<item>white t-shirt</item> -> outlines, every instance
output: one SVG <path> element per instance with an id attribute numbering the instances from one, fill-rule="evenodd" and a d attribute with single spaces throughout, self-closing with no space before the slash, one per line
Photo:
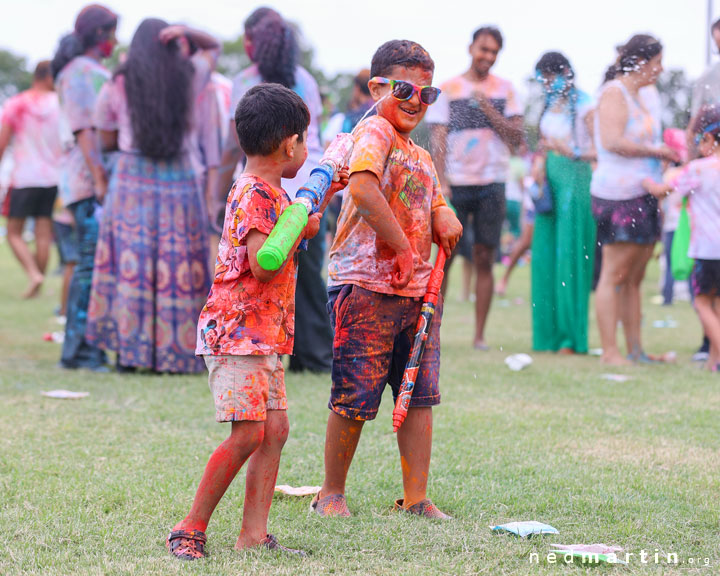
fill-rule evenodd
<path id="1" fill-rule="evenodd" d="M 688 164 L 674 183 L 676 190 L 682 194 L 689 195 L 689 211 L 691 226 L 691 236 L 688 256 L 695 259 L 712 260 L 720 260 L 720 159 L 717 155 L 692 161 Z"/>
<path id="2" fill-rule="evenodd" d="M 448 130 L 445 174 L 450 184 L 455 186 L 474 185 L 484 185 L 507 180 L 510 151 L 494 129 L 486 115 L 479 109 L 478 98 L 481 93 L 490 101 L 495 109 L 507 118 L 520 116 L 524 113 L 517 94 L 510 82 L 490 74 L 482 82 L 472 82 L 461 75 L 451 79 L 441 85 L 442 92 L 436 103 L 428 108 L 425 119 L 428 123 L 446 125 Z"/>
<path id="3" fill-rule="evenodd" d="M 578 91 L 578 96 L 576 106 L 575 133 L 573 137 L 572 122 L 569 105 L 565 106 L 563 110 L 555 110 L 551 109 L 545 112 L 540 123 L 540 130 L 543 137 L 562 141 L 571 149 L 578 147 L 581 153 L 589 152 L 592 148 L 591 135 L 585 122 L 587 115 L 595 108 L 595 103 L 588 94 Z"/>
<path id="4" fill-rule="evenodd" d="M 7 100 L 3 109 L 1 123 L 12 128 L 13 136 L 11 142 L 13 159 L 10 186 L 17 189 L 36 187 L 52 187 L 58 185 L 60 165 L 63 153 L 59 128 L 60 108 L 57 93 L 30 89 L 20 93 Z"/>

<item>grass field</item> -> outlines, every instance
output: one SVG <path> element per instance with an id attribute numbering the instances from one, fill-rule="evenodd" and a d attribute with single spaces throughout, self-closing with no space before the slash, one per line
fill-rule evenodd
<path id="1" fill-rule="evenodd" d="M 314 551 L 310 559 L 298 560 L 258 551 L 238 555 L 232 548 L 239 529 L 244 487 L 242 472 L 218 508 L 208 529 L 210 558 L 185 564 L 169 556 L 163 546 L 168 529 L 186 513 L 208 456 L 229 431 L 216 423 L 205 377 L 106 375 L 58 370 L 59 344 L 42 342 L 42 334 L 57 329 L 52 316 L 60 283 L 52 277 L 41 299 L 28 302 L 17 299 L 25 282 L 5 243 L 0 245 L 0 447 L 0 574 L 76 575 L 391 574 L 601 574 L 716 573 L 720 564 L 720 423 L 720 377 L 699 371 L 689 360 L 701 337 L 696 316 L 686 302 L 669 309 L 649 304 L 658 271 L 654 262 L 646 288 L 644 334 L 648 351 L 677 351 L 677 365 L 622 369 L 631 379 L 624 384 L 604 380 L 598 358 L 533 354 L 534 365 L 518 374 L 507 369 L 502 360 L 512 352 L 531 352 L 528 268 L 518 269 L 507 300 L 494 303 L 488 333 L 494 351 L 482 354 L 471 349 L 472 304 L 458 302 L 458 281 L 454 274 L 443 323 L 442 405 L 435 410 L 435 433 L 429 492 L 436 504 L 456 518 L 445 524 L 393 513 L 392 500 L 402 496 L 399 461 L 392 431 L 389 395 L 377 420 L 367 425 L 349 476 L 348 499 L 353 518 L 327 520 L 308 514 L 309 498 L 277 497 L 270 512 L 270 528 L 284 544 Z M 323 476 L 322 456 L 329 389 L 329 377 L 287 374 L 291 434 L 281 462 L 279 482 L 293 485 L 320 484 Z M 547 552 L 553 542 L 617 544 L 633 554 L 627 566 L 588 567 L 548 563 Z M 539 520 L 555 526 L 561 534 L 523 540 L 491 533 L 489 525 L 518 520 Z M 59 388 L 91 392 L 84 400 L 64 401 L 41 397 L 40 391 Z M 652 322 L 671 315 L 678 328 L 652 328 Z M 599 346 L 593 321 L 591 347 Z"/>

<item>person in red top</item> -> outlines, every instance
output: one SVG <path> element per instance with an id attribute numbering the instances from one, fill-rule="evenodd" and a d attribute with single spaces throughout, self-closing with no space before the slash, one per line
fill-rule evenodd
<path id="1" fill-rule="evenodd" d="M 281 186 L 281 178 L 294 178 L 307 158 L 307 137 L 310 114 L 300 95 L 278 84 L 261 84 L 249 90 L 237 106 L 235 121 L 240 144 L 247 157 L 246 168 L 229 193 L 213 283 L 198 323 L 196 353 L 204 357 L 209 373 L 209 384 L 214 397 L 217 422 L 231 422 L 230 436 L 214 451 L 206 467 L 189 514 L 172 529 L 167 540 L 167 548 L 176 557 L 190 560 L 205 557 L 206 528 L 216 506 L 244 463 L 249 460 L 242 526 L 235 548 L 239 550 L 256 546 L 304 555 L 304 552 L 283 547 L 267 531 L 267 522 L 281 454 L 289 429 L 283 370 L 279 355 L 292 353 L 293 347 L 297 253 L 294 246 L 285 264 L 276 273 L 263 270 L 257 262 L 257 253 L 290 200 Z M 332 186 L 318 212 L 310 217 L 304 236 L 309 239 L 317 234 L 323 210 L 333 193 L 347 185 L 347 172 L 340 171 L 340 181 Z"/>
<path id="2" fill-rule="evenodd" d="M 403 39 L 384 43 L 373 56 L 369 86 L 378 114 L 358 124 L 354 132 L 355 147 L 350 162 L 350 192 L 345 194 L 334 242 L 330 252 L 328 309 L 335 329 L 333 349 L 332 385 L 325 448 L 325 481 L 311 507 L 321 516 L 350 516 L 344 495 L 347 475 L 365 421 L 374 419 L 387 383 L 397 395 L 432 267 L 430 263 L 433 239 L 448 256 L 462 234 L 462 227 L 444 199 L 430 155 L 409 137 L 440 92 L 431 85 L 435 63 L 421 45 Z M 443 307 L 440 301 L 431 329 L 406 419 L 397 436 L 402 465 L 404 497 L 395 502 L 398 509 L 430 518 L 447 518 L 426 496 L 432 439 L 432 406 L 439 404 L 439 330 Z"/>
<path id="3" fill-rule="evenodd" d="M 60 138 L 58 97 L 53 88 L 53 81 L 49 60 L 38 63 L 34 72 L 32 87 L 8 100 L 3 109 L 0 133 L 0 160 L 8 146 L 12 145 L 13 166 L 10 189 L 8 193 L 8 242 L 29 279 L 29 286 L 23 297 L 30 298 L 37 296 L 43 282 L 52 240 L 52 212 L 56 196 L 62 150 Z M 27 217 L 35 219 L 35 252 L 34 255 L 21 236 Z"/>

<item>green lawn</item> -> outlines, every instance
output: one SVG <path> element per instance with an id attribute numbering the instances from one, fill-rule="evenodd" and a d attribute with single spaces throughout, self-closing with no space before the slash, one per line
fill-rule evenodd
<path id="1" fill-rule="evenodd" d="M 210 559 L 184 564 L 167 555 L 163 542 L 169 528 L 186 513 L 208 456 L 229 428 L 215 423 L 206 377 L 100 375 L 56 369 L 60 345 L 42 341 L 42 333 L 58 329 L 52 317 L 60 281 L 52 276 L 39 301 L 19 301 L 24 281 L 6 243 L 0 247 L 0 530 L 0 574 L 78 575 L 83 574 L 410 574 L 601 574 L 715 573 L 720 562 L 720 424 L 720 377 L 699 371 L 689 360 L 701 337 L 697 318 L 687 302 L 668 309 L 650 304 L 658 274 L 654 263 L 646 287 L 644 335 L 648 351 L 677 350 L 677 365 L 622 369 L 632 380 L 620 384 L 600 378 L 608 370 L 592 357 L 567 358 L 535 353 L 533 366 L 520 373 L 509 372 L 502 361 L 510 352 L 531 352 L 528 268 L 518 269 L 507 300 L 494 304 L 488 334 L 494 351 L 482 353 L 471 350 L 472 304 L 458 302 L 458 274 L 454 274 L 443 323 L 442 405 L 437 410 L 429 496 L 456 519 L 442 524 L 394 513 L 390 504 L 401 495 L 400 468 L 392 428 L 389 396 L 377 420 L 367 425 L 349 476 L 348 499 L 353 518 L 324 520 L 308 513 L 309 498 L 277 497 L 270 512 L 270 528 L 284 544 L 313 550 L 312 558 L 300 561 L 266 552 L 237 553 L 232 550 L 239 529 L 244 487 L 242 472 L 220 505 L 209 528 Z M 291 434 L 281 464 L 279 484 L 320 484 L 323 476 L 322 456 L 330 378 L 287 374 Z M 615 544 L 634 554 L 628 566 L 590 568 L 547 563 L 550 542 Z M 539 520 L 555 526 L 561 534 L 524 540 L 492 534 L 488 526 L 515 520 Z M 42 398 L 40 391 L 58 388 L 89 391 L 90 397 L 75 402 Z M 653 328 L 651 323 L 671 315 L 678 328 Z M 679 565 L 666 563 L 667 554 L 677 554 Z M 593 321 L 591 347 L 599 346 Z M 641 549 L 648 554 L 645 565 L 639 558 Z"/>

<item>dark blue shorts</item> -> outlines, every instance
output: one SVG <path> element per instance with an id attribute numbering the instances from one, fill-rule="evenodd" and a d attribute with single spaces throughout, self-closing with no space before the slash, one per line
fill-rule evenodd
<path id="1" fill-rule="evenodd" d="M 334 330 L 332 380 L 329 408 L 339 415 L 354 420 L 372 420 L 376 416 L 385 386 L 389 384 L 396 399 L 413 341 L 423 299 L 381 294 L 350 284 L 329 290 L 328 310 Z M 440 296 L 420 366 L 411 401 L 410 407 L 428 407 L 440 404 L 439 379 L 440 357 L 440 341 L 439 336 L 442 314 L 442 296 Z"/>
<path id="2" fill-rule="evenodd" d="M 692 289 L 695 296 L 703 295 L 715 297 L 720 297 L 720 260 L 708 260 L 696 259 L 694 265 L 691 280 Z"/>
<path id="3" fill-rule="evenodd" d="M 63 223 L 53 220 L 52 224 L 55 241 L 57 245 L 60 257 L 61 264 L 74 264 L 78 262 L 79 258 L 79 246 L 76 229 L 73 225 Z"/>

